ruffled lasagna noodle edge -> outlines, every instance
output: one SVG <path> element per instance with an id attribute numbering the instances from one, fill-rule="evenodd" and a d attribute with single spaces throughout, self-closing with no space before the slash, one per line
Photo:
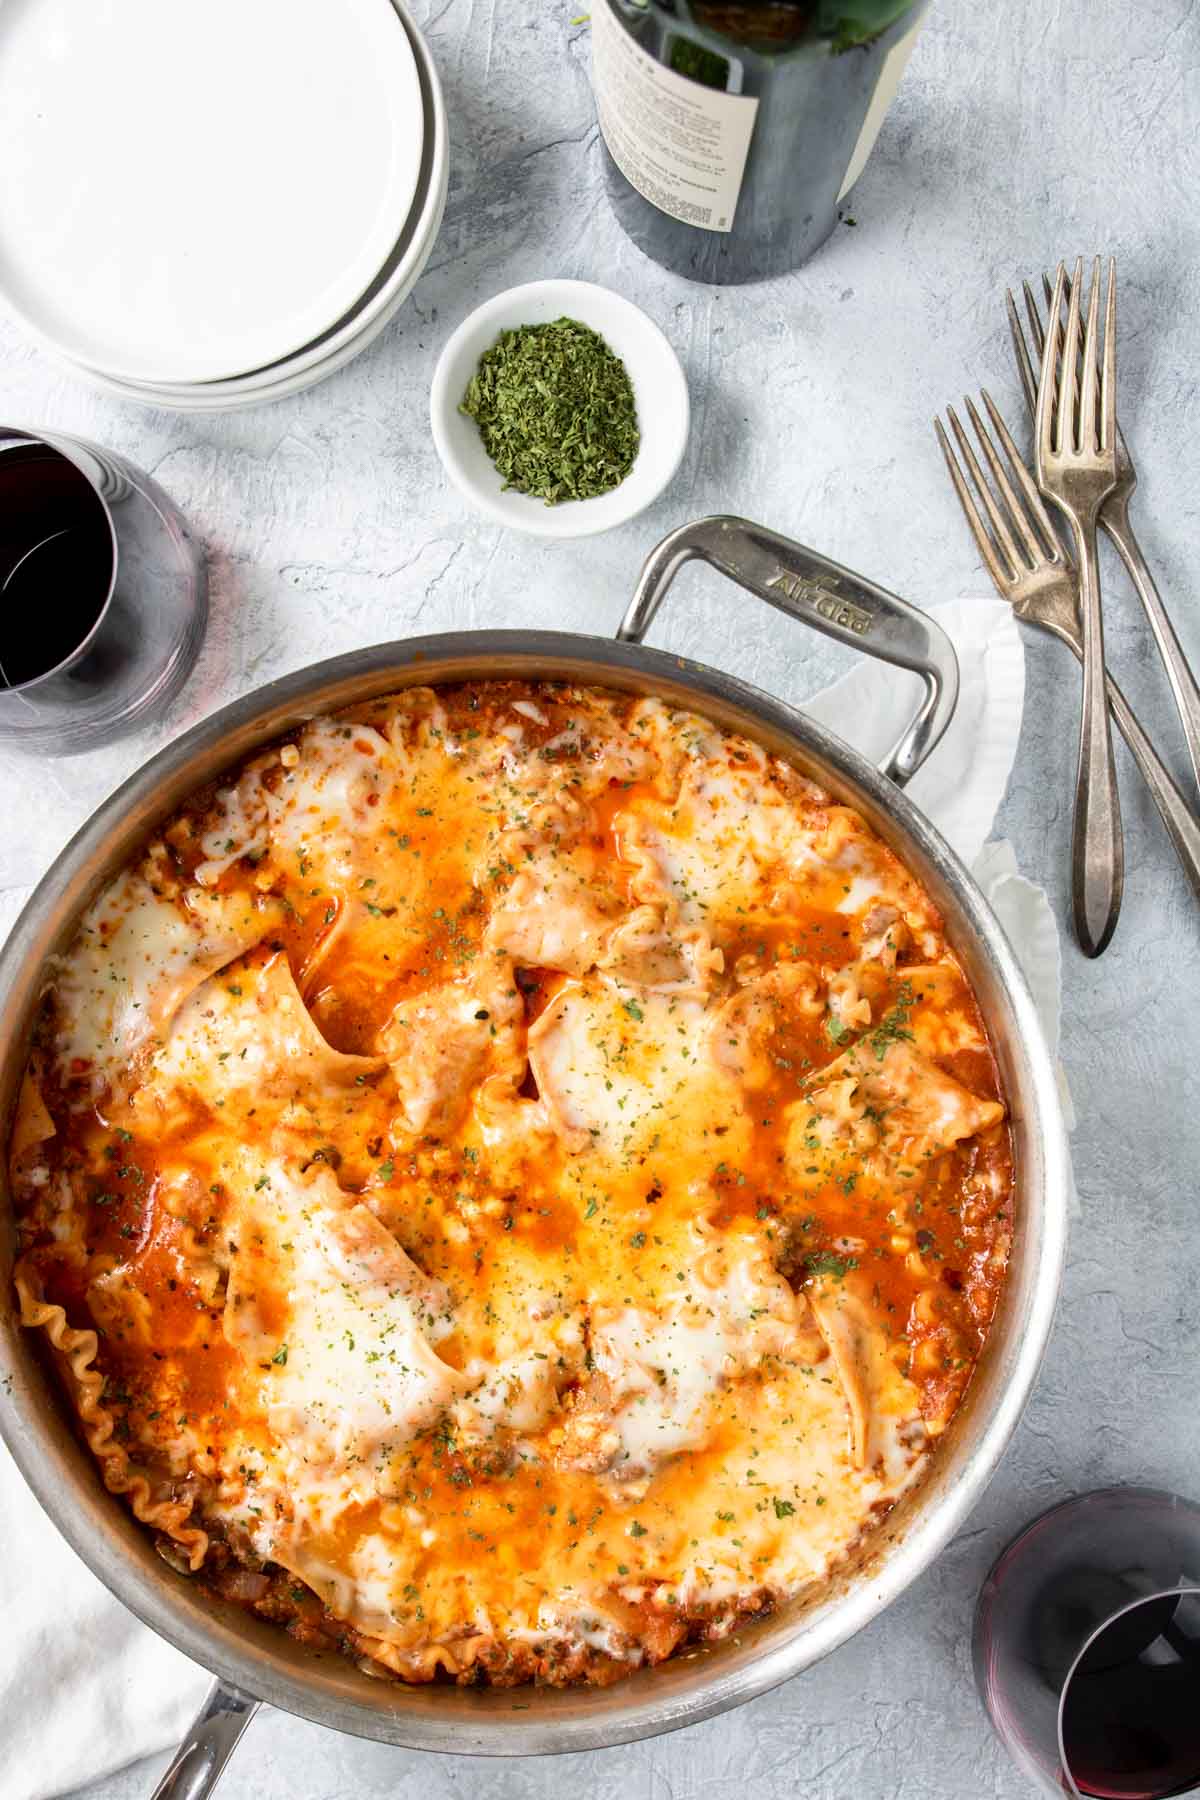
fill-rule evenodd
<path id="1" fill-rule="evenodd" d="M 99 1463 L 107 1491 L 126 1498 L 136 1518 L 143 1524 L 166 1535 L 184 1550 L 190 1570 L 196 1573 L 203 1564 L 210 1542 L 207 1532 L 189 1522 L 193 1508 L 192 1500 L 154 1500 L 149 1479 L 134 1469 L 125 1449 L 115 1440 L 115 1415 L 102 1403 L 106 1378 L 94 1364 L 100 1344 L 96 1330 L 70 1327 L 63 1306 L 42 1299 L 36 1277 L 18 1261 L 13 1276 L 19 1302 L 21 1325 L 42 1331 L 66 1379 L 89 1448 Z"/>

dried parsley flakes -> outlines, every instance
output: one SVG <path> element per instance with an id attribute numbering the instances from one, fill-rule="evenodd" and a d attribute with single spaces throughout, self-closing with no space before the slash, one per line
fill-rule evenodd
<path id="1" fill-rule="evenodd" d="M 502 333 L 494 346 L 482 356 L 459 409 L 476 420 L 486 451 L 504 479 L 504 486 L 543 499 L 548 505 L 600 496 L 616 487 L 630 471 L 639 449 L 640 437 L 633 391 L 625 366 L 599 334 L 577 321 L 563 317 L 549 324 L 522 326 Z"/>

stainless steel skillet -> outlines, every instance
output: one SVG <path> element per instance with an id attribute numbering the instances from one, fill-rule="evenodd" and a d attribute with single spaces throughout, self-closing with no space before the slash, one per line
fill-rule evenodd
<path id="1" fill-rule="evenodd" d="M 788 1607 L 723 1644 L 682 1656 L 603 1690 L 406 1688 L 371 1679 L 337 1655 L 314 1653 L 234 1605 L 208 1600 L 157 1556 L 149 1536 L 102 1484 L 31 1334 L 19 1329 L 12 1300 L 0 1301 L 0 1432 L 44 1508 L 84 1561 L 134 1613 L 217 1678 L 207 1704 L 158 1792 L 194 1800 L 209 1791 L 257 1704 L 264 1701 L 336 1729 L 418 1749 L 517 1756 L 601 1747 L 690 1724 L 764 1692 L 824 1655 L 879 1613 L 935 1557 L 963 1522 L 995 1468 L 1032 1387 L 1052 1324 L 1064 1251 L 1069 1167 L 1054 1070 L 1024 978 L 1001 928 L 967 872 L 902 790 L 944 732 L 957 698 L 957 662 L 946 634 L 914 607 L 799 545 L 740 519 L 719 516 L 680 528 L 650 554 L 616 640 L 549 632 L 489 631 L 423 637 L 352 652 L 281 679 L 221 710 L 163 750 L 106 801 L 64 850 L 27 904 L 0 958 L 0 1117 L 10 1117 L 50 959 L 69 941 L 82 910 L 187 795 L 305 718 L 409 686 L 508 676 L 583 682 L 659 696 L 753 737 L 856 807 L 930 890 L 979 999 L 993 1041 L 1011 1111 L 1018 1186 L 1015 1239 L 1007 1284 L 981 1365 L 927 1475 L 888 1517 L 881 1531 L 815 1602 Z M 641 641 L 676 571 L 698 557 L 801 623 L 921 676 L 925 694 L 910 725 L 881 770 L 790 707 L 719 671 L 647 648 Z M 14 1240 L 6 1203 L 0 1242 L 0 1292 L 7 1296 Z"/>

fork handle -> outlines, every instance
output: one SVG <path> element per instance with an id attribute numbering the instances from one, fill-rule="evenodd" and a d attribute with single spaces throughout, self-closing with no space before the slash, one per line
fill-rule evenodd
<path id="1" fill-rule="evenodd" d="M 1183 728 L 1194 777 L 1200 788 L 1200 690 L 1162 601 L 1130 522 L 1127 504 L 1123 499 L 1113 504 L 1110 500 L 1101 511 L 1100 522 L 1121 556 L 1143 606 L 1167 673 Z"/>
<path id="2" fill-rule="evenodd" d="M 1120 804 L 1110 732 L 1096 540 L 1096 511 L 1069 514 L 1079 551 L 1080 601 L 1083 624 L 1083 684 L 1080 735 L 1072 839 L 1072 887 L 1075 924 L 1080 946 L 1088 957 L 1098 957 L 1109 943 L 1119 915 L 1123 890 L 1124 856 Z"/>
<path id="3" fill-rule="evenodd" d="M 1110 711 L 1146 783 L 1193 893 L 1200 900 L 1200 824 L 1112 676 L 1107 675 L 1106 684 Z M 1077 629 L 1059 625 L 1052 628 L 1070 648 L 1077 661 L 1083 661 L 1082 639 Z"/>
<path id="4" fill-rule="evenodd" d="M 1111 713 L 1146 783 L 1193 892 L 1200 900 L 1200 825 L 1173 779 L 1161 761 L 1115 681 L 1108 676 L 1107 689 Z"/>

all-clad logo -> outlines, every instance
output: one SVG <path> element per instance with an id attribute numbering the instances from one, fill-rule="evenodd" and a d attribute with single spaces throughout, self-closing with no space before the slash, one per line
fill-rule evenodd
<path id="1" fill-rule="evenodd" d="M 864 608 L 842 598 L 835 592 L 838 577 L 830 577 L 825 585 L 781 570 L 768 584 L 768 588 L 778 588 L 791 599 L 805 604 L 830 621 L 859 635 L 865 635 L 873 628 L 874 616 Z"/>

